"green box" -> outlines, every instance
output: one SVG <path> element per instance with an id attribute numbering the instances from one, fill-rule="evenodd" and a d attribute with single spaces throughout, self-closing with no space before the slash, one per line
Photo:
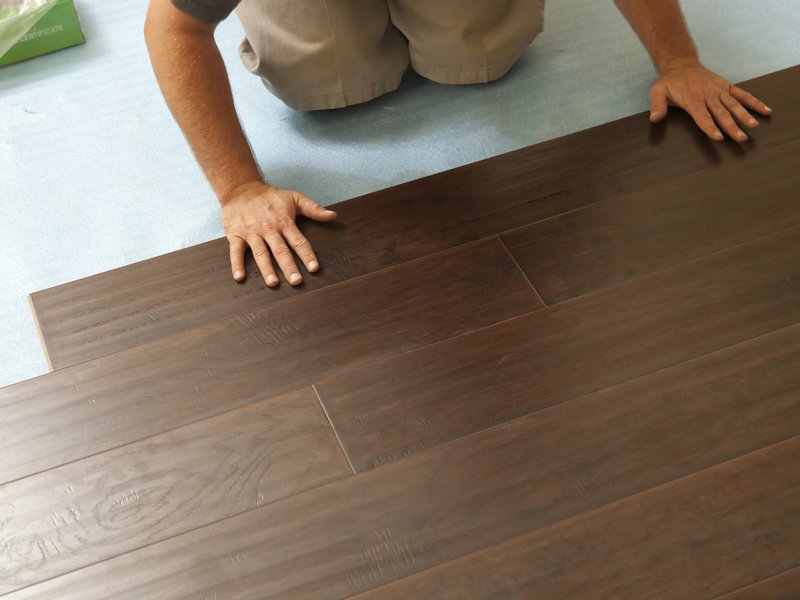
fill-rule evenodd
<path id="1" fill-rule="evenodd" d="M 0 58 L 0 66 L 17 62 L 79 44 L 85 41 L 73 0 L 53 0 L 49 8 L 41 7 L 37 10 L 46 10 L 23 35 L 17 26 L 25 27 L 25 20 L 30 21 L 31 16 L 23 13 L 12 17 L 6 17 L 4 21 L 4 29 L 0 32 L 0 36 L 4 35 L 15 36 L 22 35 Z M 21 6 L 21 0 L 8 0 L 4 3 L 0 1 L 0 17 L 15 10 L 14 6 Z"/>

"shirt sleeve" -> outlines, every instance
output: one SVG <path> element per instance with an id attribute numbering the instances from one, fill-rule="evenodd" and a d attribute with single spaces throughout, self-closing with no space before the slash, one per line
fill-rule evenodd
<path id="1" fill-rule="evenodd" d="M 208 23 L 216 23 L 227 18 L 240 2 L 240 0 L 171 0 L 173 5 L 185 13 L 201 21 Z"/>

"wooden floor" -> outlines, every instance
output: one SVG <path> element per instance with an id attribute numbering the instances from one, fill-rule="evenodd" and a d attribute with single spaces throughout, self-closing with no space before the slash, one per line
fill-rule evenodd
<path id="1" fill-rule="evenodd" d="M 755 80 L 746 86 L 776 109 L 746 144 L 708 142 L 681 113 L 652 129 L 643 114 L 342 203 L 336 224 L 303 224 L 324 265 L 299 288 L 266 289 L 251 263 L 247 283 L 232 283 L 223 239 L 31 295 L 53 373 L 0 390 L 0 596 L 65 600 L 191 598 L 200 600 L 321 598 L 406 599 L 429 598 L 798 600 L 800 587 L 800 66 Z"/>

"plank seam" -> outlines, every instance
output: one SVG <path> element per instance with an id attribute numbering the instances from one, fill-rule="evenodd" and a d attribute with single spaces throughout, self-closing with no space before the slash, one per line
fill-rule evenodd
<path id="1" fill-rule="evenodd" d="M 601 392 L 609 392 L 617 388 L 658 374 L 667 370 L 692 363 L 744 344 L 751 343 L 761 338 L 775 335 L 788 329 L 796 328 L 800 329 L 800 323 L 796 323 L 763 333 L 739 342 L 718 348 L 709 352 L 670 364 L 649 372 L 602 387 L 592 390 L 569 399 L 558 402 L 490 426 L 452 439 L 427 449 L 426 452 L 453 444 L 462 440 L 511 425 L 521 420 L 553 410 Z M 371 468 L 361 472 L 366 472 L 406 460 L 424 452 L 419 452 L 383 465 Z"/>
<path id="2" fill-rule="evenodd" d="M 794 566 L 763 578 L 736 588 L 714 598 L 714 600 L 723 600 L 741 591 L 745 591 L 749 588 L 754 587 L 792 572 L 800 569 L 800 564 Z"/>
<path id="3" fill-rule="evenodd" d="M 672 180 L 664 180 L 648 184 L 643 187 L 628 190 L 599 200 L 538 219 L 529 223 L 516 226 L 498 233 L 498 235 L 503 235 L 516 233 L 530 226 L 537 225 L 560 218 L 564 216 L 594 208 L 614 201 L 615 199 L 645 193 L 648 189 L 662 185 Z M 797 140 L 787 140 L 778 143 L 766 151 L 773 151 L 786 145 L 792 145 L 797 143 Z M 709 167 L 703 167 L 695 171 L 690 171 L 678 176 L 677 179 L 693 176 L 697 176 L 702 170 Z M 744 153 L 728 159 L 733 164 L 739 161 L 745 160 L 748 155 Z M 669 160 L 668 158 L 658 160 Z"/>
<path id="4" fill-rule="evenodd" d="M 298 387 L 272 394 L 251 402 L 246 402 L 198 419 L 141 437 L 71 460 L 19 477 L 5 481 L 0 481 L 0 490 L 5 486 L 32 477 L 38 476 L 49 471 L 57 469 L 113 451 L 121 449 L 163 435 L 189 427 L 195 426 L 205 421 L 226 415 L 226 414 L 245 409 L 287 395 L 297 393 L 309 387 L 309 384 L 303 384 Z"/>
<path id="5" fill-rule="evenodd" d="M 133 444 L 138 443 L 144 440 L 202 422 L 202 421 L 213 418 L 263 402 L 282 395 L 297 392 L 310 386 L 314 388 L 313 382 L 305 382 L 298 385 L 250 402 L 246 402 L 206 416 L 196 420 L 188 422 L 138 438 L 68 461 L 6 481 L 0 481 L 0 488 L 7 484 L 13 483 L 45 472 Z M 320 382 L 374 366 L 393 359 L 475 333 L 527 316 L 543 308 L 534 308 L 533 310 L 521 313 L 482 327 L 412 350 L 400 351 L 396 355 L 379 359 L 374 362 L 364 364 L 352 369 L 343 371 L 320 381 Z M 51 374 L 45 374 L 29 380 L 12 385 L 25 385 L 28 381 L 32 381 Z M 100 357 L 91 361 L 103 358 L 104 357 Z M 123 352 L 128 349 L 115 352 Z"/>
<path id="6" fill-rule="evenodd" d="M 661 371 L 711 355 L 793 327 L 800 327 L 800 323 L 792 323 L 708 352 L 669 364 L 643 374 L 592 390 L 568 400 L 495 424 L 490 427 L 463 435 L 433 447 L 429 451 L 496 428 L 504 426 L 534 414 L 543 412 L 603 390 L 609 390 L 621 385 L 655 374 Z M 0 482 L 0 487 L 64 466 L 130 445 L 213 418 L 263 402 L 275 397 L 296 392 L 310 386 L 316 391 L 316 383 L 306 383 L 299 386 L 266 397 L 229 408 L 217 413 L 111 447 L 13 479 Z M 478 333 L 514 320 L 527 317 L 540 309 L 536 309 L 471 331 L 407 352 L 402 352 L 392 357 L 384 358 L 349 371 L 345 371 L 317 382 L 322 383 L 363 369 L 370 368 L 412 353 L 423 351 L 459 338 Z M 379 467 L 374 467 L 365 471 L 354 471 L 355 474 L 367 472 Z M 417 454 L 413 454 L 401 460 L 407 460 Z"/>
<path id="7" fill-rule="evenodd" d="M 599 293 L 634 282 L 660 275 L 675 269 L 682 268 L 693 263 L 712 258 L 724 253 L 733 251 L 749 245 L 761 243 L 770 238 L 783 235 L 794 230 L 800 234 L 800 225 L 795 224 L 787 227 L 782 228 L 718 250 L 677 263 L 649 273 L 632 277 L 623 281 L 589 291 L 585 293 L 574 296 L 548 306 L 562 305 L 586 298 Z"/>
<path id="8" fill-rule="evenodd" d="M 800 435 L 795 435 L 779 441 L 699 470 L 659 484 L 564 518 L 521 534 L 496 542 L 454 558 L 431 566 L 416 572 L 369 589 L 348 598 L 352 600 L 357 600 L 363 596 L 394 584 L 399 581 L 418 577 L 427 572 L 434 572 L 456 562 L 465 560 L 472 556 L 486 552 L 492 549 L 525 537 L 529 535 L 541 533 L 554 528 L 566 526 L 580 518 L 588 518 L 599 512 L 609 510 L 619 504 L 644 495 L 654 493 L 664 487 L 676 485 L 685 479 L 698 477 L 706 475 L 708 471 L 712 471 L 734 462 L 796 440 L 800 440 Z M 797 567 L 775 574 L 779 575 Z"/>
<path id="9" fill-rule="evenodd" d="M 319 392 L 316 387 L 312 382 L 311 387 L 326 418 L 328 424 L 338 443 L 340 450 L 346 459 L 353 475 L 357 474 L 350 457 L 334 424 L 326 408 Z"/>
<path id="10" fill-rule="evenodd" d="M 530 287 L 545 309 L 548 305 L 541 294 L 535 286 L 528 275 L 522 268 L 515 257 L 502 238 L 500 234 L 496 234 L 496 237 L 506 252 L 510 260 L 511 260 Z"/>

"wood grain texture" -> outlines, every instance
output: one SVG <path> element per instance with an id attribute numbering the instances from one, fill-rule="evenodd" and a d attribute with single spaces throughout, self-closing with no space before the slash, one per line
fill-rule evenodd
<path id="1" fill-rule="evenodd" d="M 78 599 L 163 597 L 178 598 L 344 598 L 542 528 L 791 437 L 800 427 L 797 360 L 800 355 L 800 326 L 795 326 L 547 410 L 386 466 L 343 479 L 12 594 L 9 598 Z M 718 478 L 711 485 L 703 520 L 691 521 L 696 528 L 713 529 L 719 521 L 723 539 L 737 532 L 727 529 L 725 510 L 716 520 L 717 493 L 736 506 L 737 498 L 748 512 L 733 518 L 743 530 L 759 532 L 765 520 L 781 526 L 784 542 L 764 531 L 751 574 L 765 565 L 762 559 L 772 547 L 800 552 L 792 537 L 800 524 L 797 508 L 800 474 L 791 459 L 797 456 L 797 438 L 786 450 L 769 450 L 774 463 L 746 458 L 747 471 L 760 474 L 739 491 Z M 535 564 L 551 576 L 572 558 L 584 556 L 603 535 L 612 541 L 629 535 L 628 527 L 613 520 L 603 527 L 601 534 L 570 538 L 581 553 L 554 549 Z M 787 551 L 760 571 L 760 578 L 789 564 L 795 555 Z M 728 545 L 714 547 L 736 556 L 750 553 L 750 546 L 737 547 L 738 538 L 732 537 Z M 691 543 L 691 533 L 680 528 L 662 541 Z M 689 561 L 688 553 L 666 553 L 663 557 Z M 656 509 L 645 508 L 629 513 L 638 519 Z M 748 494 L 755 488 L 763 515 Z M 668 494 L 663 506 L 671 511 L 676 504 Z M 704 494 L 702 483 L 687 486 Z M 624 560 L 610 564 L 625 570 Z M 502 577 L 502 568 L 486 577 Z M 403 598 L 429 597 L 414 593 Z"/>
<path id="2" fill-rule="evenodd" d="M 547 304 L 558 302 L 742 243 L 758 237 L 800 224 L 800 203 L 791 200 L 800 186 L 800 143 L 794 142 L 756 153 L 744 160 L 726 163 L 611 199 L 503 234 L 503 240 Z"/>
<path id="3" fill-rule="evenodd" d="M 10 598 L 96 599 L 475 598 L 795 598 L 800 560 L 800 223 L 796 202 L 800 91 L 799 67 L 759 79 L 748 87 L 777 109 L 746 145 L 711 143 L 679 112 L 668 125 L 648 129 L 645 115 L 634 117 L 343 203 L 339 224 L 302 225 L 315 243 L 325 269 L 299 289 L 265 290 L 258 276 L 239 286 L 230 282 L 224 242 L 218 241 L 34 295 L 32 301 L 45 333 L 63 362 L 87 361 L 0 391 L 0 595 Z M 547 308 L 516 262 L 552 301 Z"/>
<path id="4" fill-rule="evenodd" d="M 667 124 L 649 127 L 644 113 L 338 204 L 339 222 L 334 224 L 301 223 L 318 252 L 323 269 L 319 275 L 307 276 L 302 289 L 266 290 L 251 261 L 248 268 L 250 279 L 240 286 L 231 281 L 225 239 L 215 241 L 33 294 L 31 301 L 38 318 L 49 359 L 54 369 L 68 366 L 271 303 L 279 302 L 318 288 L 526 224 L 713 165 L 749 157 L 756 149 L 760 151 L 800 137 L 800 120 L 793 110 L 800 102 L 800 66 L 747 82 L 747 89 L 771 102 L 776 116 L 765 121 L 747 144 L 709 142 L 684 114 L 672 110 Z"/>
<path id="5" fill-rule="evenodd" d="M 236 410 L 42 473 L 0 487 L 0 521 L 3 530 L 0 546 L 0 595 L 252 509 L 352 473 L 312 388 L 307 388 Z"/>
<path id="6" fill-rule="evenodd" d="M 800 451 L 800 436 L 592 512 L 529 534 L 357 598 L 389 600 L 421 597 L 454 600 L 499 598 L 526 600 L 563 598 L 639 600 L 649 598 L 707 599 L 785 569 L 800 562 L 800 509 L 800 471 L 795 464 Z"/>
<path id="7" fill-rule="evenodd" d="M 799 566 L 762 580 L 751 584 L 719 597 L 719 600 L 797 600 L 800 587 L 800 566 Z"/>
<path id="8" fill-rule="evenodd" d="M 318 383 L 316 388 L 356 470 L 368 469 L 567 400 L 792 324 L 800 321 L 800 228 L 794 228 L 732 249 L 591 294 L 441 344 Z"/>
<path id="9" fill-rule="evenodd" d="M 539 308 L 542 303 L 497 238 L 489 239 L 298 297 L 291 302 L 278 304 L 59 371 L 0 390 L 0 483 L 22 477 L 276 394 L 307 385 L 315 380 L 478 329 Z"/>

